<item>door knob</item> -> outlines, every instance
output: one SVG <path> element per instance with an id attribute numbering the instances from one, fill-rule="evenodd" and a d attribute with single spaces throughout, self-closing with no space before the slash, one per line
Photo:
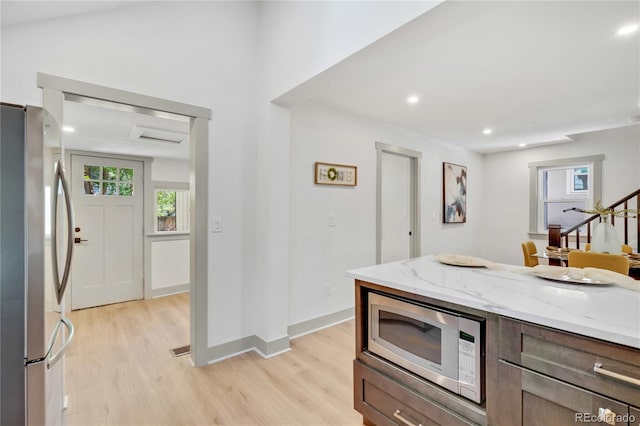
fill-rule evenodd
<path id="1" fill-rule="evenodd" d="M 75 236 L 74 241 L 76 244 L 80 244 L 82 242 L 86 242 L 89 240 L 85 239 L 81 239 L 80 237 L 76 237 Z"/>

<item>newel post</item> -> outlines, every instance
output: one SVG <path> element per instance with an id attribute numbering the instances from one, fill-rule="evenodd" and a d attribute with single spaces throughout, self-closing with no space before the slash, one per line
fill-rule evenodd
<path id="1" fill-rule="evenodd" d="M 561 232 L 561 225 L 548 225 L 548 246 L 554 246 L 559 248 L 562 247 Z M 561 266 L 561 261 L 552 259 L 549 260 L 549 265 Z"/>
<path id="2" fill-rule="evenodd" d="M 548 227 L 548 245 L 551 246 L 558 247 L 558 248 L 562 247 L 561 234 L 561 225 L 551 224 Z"/>

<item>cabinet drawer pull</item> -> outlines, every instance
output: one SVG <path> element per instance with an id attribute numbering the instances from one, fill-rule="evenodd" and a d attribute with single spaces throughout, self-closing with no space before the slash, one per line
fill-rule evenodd
<path id="1" fill-rule="evenodd" d="M 601 363 L 596 362 L 594 365 L 593 372 L 609 377 L 640 387 L 640 379 L 633 378 L 628 376 L 617 373 L 603 368 Z"/>
<path id="2" fill-rule="evenodd" d="M 416 424 L 408 420 L 403 416 L 401 414 L 400 410 L 396 410 L 394 414 L 394 418 L 395 417 L 404 423 L 408 426 L 416 426 Z M 418 424 L 417 426 L 422 426 L 422 424 Z"/>
<path id="3" fill-rule="evenodd" d="M 616 425 L 616 417 L 618 417 L 618 415 L 614 412 L 607 408 L 605 408 L 599 407 L 598 417 L 603 422 L 610 425 Z"/>

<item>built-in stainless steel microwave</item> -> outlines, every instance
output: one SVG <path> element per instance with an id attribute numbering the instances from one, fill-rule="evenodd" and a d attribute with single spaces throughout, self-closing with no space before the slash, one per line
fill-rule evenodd
<path id="1" fill-rule="evenodd" d="M 368 327 L 368 347 L 369 351 L 453 392 L 477 403 L 482 403 L 484 396 L 483 376 L 484 370 L 484 320 L 463 314 L 369 292 L 368 299 L 369 322 Z"/>

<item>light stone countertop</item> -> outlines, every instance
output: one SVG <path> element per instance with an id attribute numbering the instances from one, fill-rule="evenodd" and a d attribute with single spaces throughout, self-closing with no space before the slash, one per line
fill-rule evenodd
<path id="1" fill-rule="evenodd" d="M 560 283 L 517 272 L 523 270 L 524 266 L 498 265 L 501 269 L 471 268 L 440 264 L 432 255 L 418 258 L 350 270 L 347 274 L 356 279 L 504 316 L 640 349 L 640 292 L 613 285 L 589 285 Z"/>

